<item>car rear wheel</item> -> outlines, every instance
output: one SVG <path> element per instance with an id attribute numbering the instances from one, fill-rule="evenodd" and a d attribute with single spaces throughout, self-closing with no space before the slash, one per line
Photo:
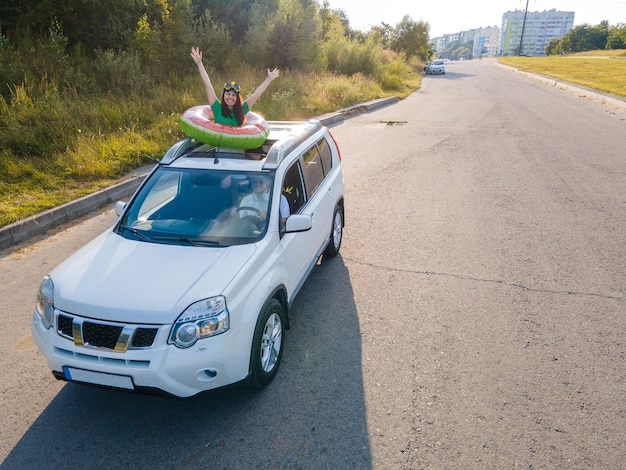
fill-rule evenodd
<path id="1" fill-rule="evenodd" d="M 264 308 L 257 321 L 253 338 L 251 351 L 249 385 L 256 388 L 262 387 L 270 383 L 278 371 L 282 355 L 284 332 L 284 308 L 280 301 L 274 298 L 269 301 Z"/>
<path id="2" fill-rule="evenodd" d="M 324 257 L 332 257 L 336 256 L 339 252 L 341 245 L 342 241 L 343 229 L 344 224 L 343 221 L 343 211 L 339 205 L 335 207 L 331 229 L 330 236 L 330 240 L 328 245 L 324 253 Z"/>

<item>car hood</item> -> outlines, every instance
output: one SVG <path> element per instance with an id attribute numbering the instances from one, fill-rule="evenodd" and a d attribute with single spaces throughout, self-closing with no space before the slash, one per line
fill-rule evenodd
<path id="1" fill-rule="evenodd" d="M 108 230 L 73 255 L 50 274 L 54 285 L 54 304 L 57 309 L 82 316 L 112 321 L 144 323 L 165 323 L 174 321 L 182 311 L 193 302 L 222 293 L 228 284 L 253 255 L 256 249 L 254 244 L 240 245 L 229 247 L 202 247 L 169 245 L 130 240 Z"/>

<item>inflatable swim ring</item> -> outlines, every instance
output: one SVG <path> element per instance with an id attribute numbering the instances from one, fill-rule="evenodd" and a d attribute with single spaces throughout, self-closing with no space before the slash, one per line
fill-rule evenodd
<path id="1" fill-rule="evenodd" d="M 243 126 L 232 126 L 214 123 L 212 109 L 207 104 L 190 108 L 183 113 L 179 123 L 182 130 L 189 136 L 202 142 L 220 147 L 244 149 L 249 149 L 261 146 L 265 141 L 269 133 L 269 127 L 267 122 L 262 116 L 249 111 L 245 116 L 245 120 Z"/>

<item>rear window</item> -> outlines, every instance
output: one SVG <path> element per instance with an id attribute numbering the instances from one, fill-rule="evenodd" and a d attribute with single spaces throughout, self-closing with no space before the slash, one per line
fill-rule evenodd
<path id="1" fill-rule="evenodd" d="M 312 146 L 303 156 L 304 164 L 304 173 L 307 193 L 310 198 L 312 195 L 324 179 L 324 172 L 321 157 L 316 146 Z"/>
<path id="2" fill-rule="evenodd" d="M 321 139 L 318 144 L 319 151 L 321 155 L 323 167 L 325 175 L 331 172 L 332 166 L 332 153 L 329 145 L 327 139 Z"/>

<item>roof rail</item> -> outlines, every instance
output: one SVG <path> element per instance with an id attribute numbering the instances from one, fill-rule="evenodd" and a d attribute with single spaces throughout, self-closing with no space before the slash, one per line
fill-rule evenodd
<path id="1" fill-rule="evenodd" d="M 193 148 L 194 148 L 204 144 L 192 138 L 186 138 L 174 144 L 165 154 L 160 161 L 160 164 L 164 165 L 168 165 L 170 164 Z"/>
<path id="2" fill-rule="evenodd" d="M 287 154 L 302 143 L 313 134 L 323 127 L 320 121 L 316 120 L 311 120 L 307 122 L 300 122 L 294 125 L 294 122 L 270 122 L 270 138 L 272 138 L 272 133 L 285 134 L 285 136 L 281 135 L 279 139 L 269 150 L 263 168 L 268 169 L 278 167 L 280 163 Z"/>

